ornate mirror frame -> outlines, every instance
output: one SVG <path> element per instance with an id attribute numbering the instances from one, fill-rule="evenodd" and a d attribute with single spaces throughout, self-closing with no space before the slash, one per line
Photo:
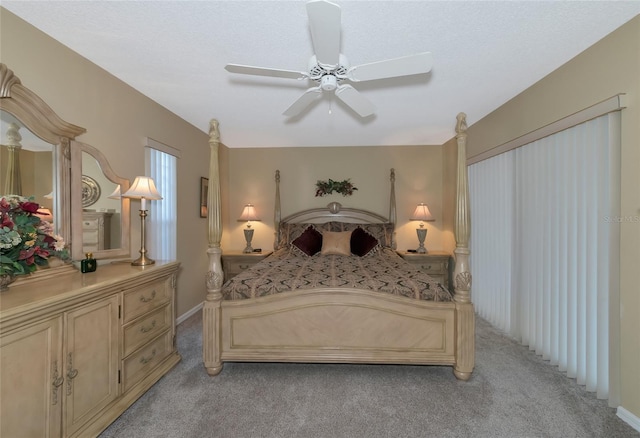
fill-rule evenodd
<path id="1" fill-rule="evenodd" d="M 86 153 L 96 160 L 104 176 L 113 183 L 120 185 L 120 193 L 124 193 L 130 188 L 130 181 L 117 175 L 112 169 L 106 157 L 97 149 L 90 145 L 76 141 L 71 141 L 71 198 L 78 201 L 72 204 L 72 241 L 81 243 L 72 246 L 72 258 L 76 260 L 83 259 L 85 254 L 83 246 L 83 225 L 82 178 L 84 173 L 82 167 L 82 154 Z M 93 257 L 99 259 L 125 257 L 130 257 L 130 221 L 129 198 L 120 197 L 120 247 L 112 249 L 92 250 Z"/>
<path id="2" fill-rule="evenodd" d="M 0 62 L 0 110 L 5 111 L 13 116 L 27 129 L 44 141 L 52 145 L 53 159 L 53 189 L 54 197 L 53 212 L 56 232 L 62 236 L 69 245 L 73 261 L 84 258 L 82 236 L 82 200 L 80 177 L 82 170 L 82 151 L 86 152 L 95 158 L 106 177 L 126 190 L 129 186 L 129 181 L 116 175 L 103 154 L 92 146 L 74 141 L 76 137 L 86 132 L 84 128 L 74 125 L 63 120 L 37 95 L 23 85 L 18 77 L 4 64 Z M 110 250 L 96 251 L 94 257 L 99 258 L 130 257 L 130 226 L 129 199 L 121 198 L 121 248 Z M 42 270 L 17 280 L 21 281 L 48 276 L 70 269 L 71 265 Z M 73 182 L 77 174 L 78 183 Z"/>
<path id="3" fill-rule="evenodd" d="M 73 245 L 71 227 L 71 160 L 70 143 L 76 137 L 86 132 L 84 128 L 74 125 L 63 120 L 36 94 L 21 84 L 20 79 L 4 64 L 0 63 L 0 110 L 5 111 L 13 116 L 27 129 L 44 141 L 52 145 L 53 159 L 53 187 L 54 199 L 53 210 L 56 232 L 62 236 L 68 244 Z M 72 265 L 65 265 L 49 270 L 38 271 L 25 279 L 54 274 L 54 272 L 67 271 Z"/>

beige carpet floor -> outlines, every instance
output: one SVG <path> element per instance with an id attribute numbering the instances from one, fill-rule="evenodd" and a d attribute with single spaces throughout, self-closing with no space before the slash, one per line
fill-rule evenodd
<path id="1" fill-rule="evenodd" d="M 591 437 L 632 438 L 640 435 L 615 415 L 615 411 L 527 349 L 506 336 L 481 319 L 477 319 L 476 368 L 469 382 L 456 381 L 450 367 L 432 366 L 228 363 L 218 377 L 207 376 L 201 361 L 201 317 L 198 313 L 178 327 L 178 348 L 184 360 L 143 396 L 102 434 L 101 438 L 116 437 L 186 437 L 447 437 L 500 438 L 531 437 L 586 438 Z"/>

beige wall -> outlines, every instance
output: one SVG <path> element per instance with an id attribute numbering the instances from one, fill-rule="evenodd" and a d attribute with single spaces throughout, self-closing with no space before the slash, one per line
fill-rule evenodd
<path id="1" fill-rule="evenodd" d="M 442 182 L 443 178 L 442 161 L 442 148 L 438 146 L 411 146 L 379 147 L 366 147 L 234 149 L 229 150 L 228 208 L 223 212 L 225 221 L 230 225 L 225 230 L 222 244 L 224 250 L 242 250 L 245 245 L 243 230 L 245 224 L 237 221 L 245 203 L 251 203 L 255 205 L 262 221 L 253 225 L 255 232 L 252 247 L 273 250 L 274 230 L 275 169 L 281 172 L 281 195 L 282 217 L 304 209 L 325 207 L 329 202 L 338 201 L 345 207 L 361 208 L 388 217 L 389 211 L 390 169 L 395 167 L 396 175 L 397 223 L 397 235 L 398 249 L 417 248 L 418 242 L 415 229 L 419 224 L 408 220 L 418 202 L 426 202 L 436 220 L 425 224 L 428 230 L 425 246 L 430 250 L 442 250 L 444 246 L 442 227 Z M 358 189 L 352 196 L 345 197 L 338 194 L 315 198 L 315 185 L 317 180 L 330 179 L 341 181 L 349 178 Z M 452 123 L 456 120 L 453 114 Z"/>
<path id="2" fill-rule="evenodd" d="M 25 85 L 42 97 L 63 119 L 87 129 L 87 133 L 80 136 L 77 140 L 93 145 L 105 155 L 116 173 L 132 181 L 136 176 L 145 174 L 145 138 L 150 137 L 182 151 L 182 158 L 178 160 L 178 256 L 183 265 L 178 278 L 177 314 L 180 315 L 202 302 L 206 293 L 204 276 L 207 269 L 206 252 L 206 220 L 199 218 L 199 201 L 200 177 L 208 174 L 208 135 L 165 109 L 98 67 L 39 31 L 4 9 L 0 8 L 0 61 L 8 65 Z M 137 257 L 140 246 L 140 222 L 138 214 L 139 202 L 132 202 L 132 233 L 131 238 L 132 256 Z"/>
<path id="3" fill-rule="evenodd" d="M 629 107 L 622 111 L 621 217 L 638 217 L 640 212 L 640 16 L 631 21 L 481 120 L 469 127 L 468 157 L 471 157 L 608 98 L 618 93 L 627 93 Z M 636 416 L 640 417 L 640 305 L 640 269 L 640 224 L 636 220 L 621 223 L 620 276 L 620 338 L 621 406 Z"/>

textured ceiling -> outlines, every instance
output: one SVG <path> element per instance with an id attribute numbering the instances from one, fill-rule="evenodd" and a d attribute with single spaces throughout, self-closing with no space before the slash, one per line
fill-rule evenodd
<path id="1" fill-rule="evenodd" d="M 235 75 L 223 70 L 228 63 L 306 71 L 313 50 L 304 1 L 3 1 L 1 5 L 207 133 L 210 118 L 218 118 L 223 142 L 230 147 L 405 145 L 440 144 L 453 137 L 456 113 L 466 111 L 469 126 L 640 13 L 640 1 L 431 1 L 336 1 L 342 8 L 342 50 L 353 66 L 430 50 L 434 55 L 434 67 L 428 75 L 372 81 L 353 85 L 377 107 L 377 114 L 362 120 L 329 93 L 300 116 L 289 120 L 281 113 L 311 85 L 308 81 Z"/>

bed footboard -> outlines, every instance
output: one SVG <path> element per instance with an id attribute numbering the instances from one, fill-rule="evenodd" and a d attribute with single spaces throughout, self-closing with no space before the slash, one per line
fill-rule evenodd
<path id="1" fill-rule="evenodd" d="M 358 363 L 455 364 L 456 341 L 455 337 L 456 305 L 452 303 L 419 302 L 367 291 L 338 289 L 334 290 L 323 289 L 281 294 L 250 300 L 223 302 L 221 316 L 221 357 L 223 361 Z"/>

